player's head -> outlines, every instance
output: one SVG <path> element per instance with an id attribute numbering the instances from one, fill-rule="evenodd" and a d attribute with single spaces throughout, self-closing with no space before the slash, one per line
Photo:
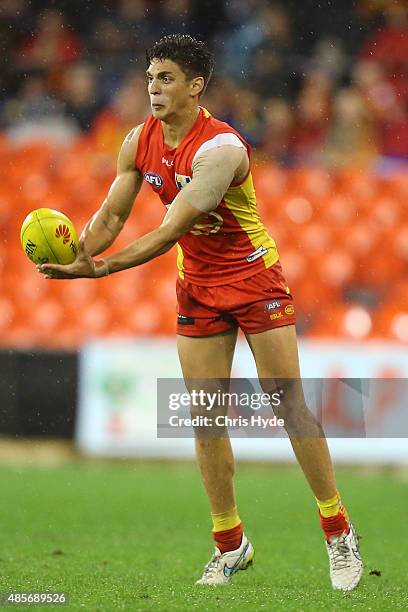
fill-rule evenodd
<path id="1" fill-rule="evenodd" d="M 146 52 L 148 67 L 147 73 L 149 82 L 149 92 L 153 115 L 165 120 L 175 113 L 179 114 L 180 110 L 196 103 L 205 90 L 213 72 L 214 64 L 214 59 L 213 55 L 205 43 L 185 34 L 176 34 L 163 37 Z"/>

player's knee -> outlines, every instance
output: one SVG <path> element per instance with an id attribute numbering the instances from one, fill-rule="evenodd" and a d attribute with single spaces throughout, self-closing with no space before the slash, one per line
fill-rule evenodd
<path id="1" fill-rule="evenodd" d="M 196 394 L 191 394 L 192 400 L 190 406 L 190 414 L 194 424 L 194 434 L 197 441 L 205 440 L 229 436 L 227 428 L 223 423 L 222 417 L 226 414 L 228 407 L 224 406 L 219 400 L 219 387 L 214 380 L 214 384 L 208 384 L 200 389 L 200 395 Z"/>
<path id="2" fill-rule="evenodd" d="M 223 381 L 214 379 L 215 380 L 207 380 L 200 384 L 189 390 L 191 400 L 190 401 L 190 413 L 192 418 L 197 417 L 204 419 L 205 417 L 210 418 L 213 420 L 219 416 L 225 415 L 228 408 L 222 400 L 224 390 Z"/>
<path id="3" fill-rule="evenodd" d="M 275 380 L 273 383 L 264 381 L 263 386 L 264 391 L 270 395 L 272 408 L 276 417 L 284 421 L 284 426 L 287 432 L 292 435 L 305 436 L 312 436 L 319 435 L 321 430 L 319 425 L 314 416 L 307 407 L 304 397 L 301 381 L 297 379 L 285 379 L 283 380 Z"/>

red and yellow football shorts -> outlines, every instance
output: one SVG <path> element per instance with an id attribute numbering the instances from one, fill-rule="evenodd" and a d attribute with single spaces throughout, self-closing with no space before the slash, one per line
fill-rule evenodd
<path id="1" fill-rule="evenodd" d="M 231 284 L 211 287 L 197 286 L 178 278 L 176 287 L 178 307 L 177 333 L 184 336 L 199 337 L 210 336 L 239 326 L 245 334 L 253 334 L 279 327 L 294 324 L 296 319 L 292 296 L 282 273 L 283 272 L 279 261 L 271 267 L 253 276 Z"/>

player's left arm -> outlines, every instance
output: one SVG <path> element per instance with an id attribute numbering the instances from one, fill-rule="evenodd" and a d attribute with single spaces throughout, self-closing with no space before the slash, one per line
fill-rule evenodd
<path id="1" fill-rule="evenodd" d="M 109 274 L 140 265 L 168 251 L 185 234 L 194 226 L 202 215 L 216 209 L 231 184 L 241 179 L 248 171 L 249 163 L 246 149 L 231 145 L 223 145 L 201 154 L 193 165 L 193 174 L 191 182 L 186 185 L 173 201 L 169 208 L 161 225 L 138 239 L 123 249 L 103 259 Z M 68 269 L 64 270 L 65 266 L 58 266 L 58 271 L 53 271 L 53 278 L 74 278 L 79 276 L 70 274 Z M 80 277 L 93 277 L 101 275 L 95 273 L 95 266 L 90 265 L 89 270 L 83 273 Z"/>

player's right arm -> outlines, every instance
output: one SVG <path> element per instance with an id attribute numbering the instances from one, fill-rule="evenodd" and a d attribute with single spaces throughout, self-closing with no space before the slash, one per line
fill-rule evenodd
<path id="1" fill-rule="evenodd" d="M 137 195 L 142 185 L 142 176 L 135 166 L 135 160 L 139 137 L 143 124 L 132 130 L 124 140 L 117 160 L 117 174 L 103 203 L 86 225 L 80 237 L 84 249 L 91 257 L 99 254 L 106 250 L 114 241 L 122 229 L 130 213 Z"/>

